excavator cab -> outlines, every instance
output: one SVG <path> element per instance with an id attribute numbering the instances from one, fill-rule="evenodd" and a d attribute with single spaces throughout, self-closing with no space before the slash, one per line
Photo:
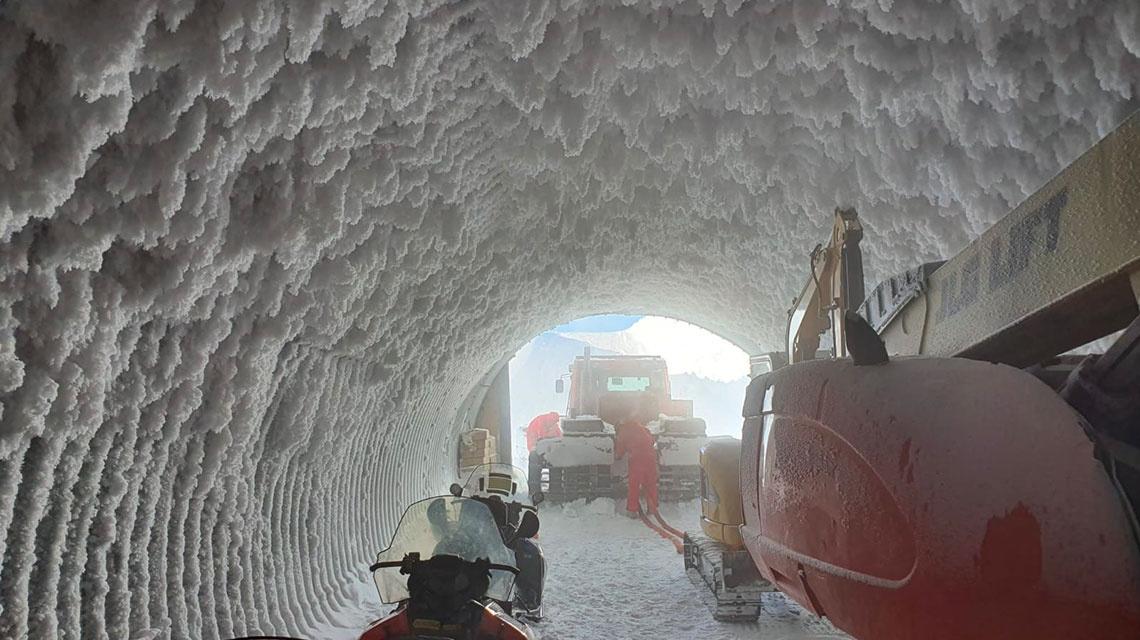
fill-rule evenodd
<path id="1" fill-rule="evenodd" d="M 955 256 L 944 262 L 928 263 L 882 282 L 864 301 L 859 245 L 863 231 L 853 210 L 837 210 L 830 243 L 811 251 L 809 279 L 789 314 L 786 344 L 789 365 L 754 377 L 746 395 L 739 472 L 743 518 L 739 534 L 762 577 L 810 611 L 858 638 L 897 640 L 913 638 L 993 640 L 1010 638 L 1111 640 L 1140 636 L 1140 249 L 1140 185 L 1134 170 L 1140 159 L 1140 113 L 1135 114 Z M 1099 338 L 1112 342 L 1103 354 L 1076 358 L 1067 352 Z M 859 358 L 870 343 L 881 357 Z"/>
<path id="2" fill-rule="evenodd" d="M 851 249 L 861 235 L 853 216 L 838 212 L 830 246 L 812 251 L 810 280 L 789 315 L 787 346 L 790 365 L 753 378 L 747 394 L 739 473 L 744 516 L 741 537 L 763 577 L 810 611 L 858 638 L 900 640 L 912 638 L 993 640 L 1010 638 L 1111 640 L 1140 636 L 1140 312 L 1140 185 L 1134 170 L 1140 159 L 1140 114 L 1135 114 L 963 250 L 942 264 L 923 265 L 886 281 L 862 301 L 862 270 Z M 1103 354 L 1074 359 L 1065 353 L 1105 336 L 1113 343 Z M 885 357 L 860 363 L 858 336 L 875 341 Z M 834 342 L 821 348 L 820 336 L 829 333 Z"/>

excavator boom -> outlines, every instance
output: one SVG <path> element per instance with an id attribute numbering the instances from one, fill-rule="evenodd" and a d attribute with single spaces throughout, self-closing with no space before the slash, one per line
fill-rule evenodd
<path id="1" fill-rule="evenodd" d="M 861 311 L 886 342 L 889 353 L 964 357 L 1026 367 L 1126 327 L 1137 315 L 1140 283 L 1140 116 L 1136 113 L 954 257 L 928 275 L 920 270 L 886 281 L 870 293 Z"/>

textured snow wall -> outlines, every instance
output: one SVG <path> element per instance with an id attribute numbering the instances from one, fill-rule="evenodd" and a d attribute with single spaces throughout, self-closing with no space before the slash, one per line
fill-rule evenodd
<path id="1" fill-rule="evenodd" d="M 648 2 L 253 0 L 244 2 L 3 0 L 0 14 L 0 638 L 127 637 L 154 628 L 160 637 L 213 638 L 258 630 L 301 633 L 354 603 L 354 590 L 404 505 L 449 481 L 457 406 L 492 365 L 541 329 L 592 312 L 650 312 L 695 322 L 748 348 L 778 346 L 787 305 L 803 279 L 810 247 L 825 237 L 835 205 L 856 205 L 867 223 L 870 278 L 955 251 L 1118 122 L 1136 105 L 1140 64 L 1140 4 L 1133 0 L 847 0 Z"/>

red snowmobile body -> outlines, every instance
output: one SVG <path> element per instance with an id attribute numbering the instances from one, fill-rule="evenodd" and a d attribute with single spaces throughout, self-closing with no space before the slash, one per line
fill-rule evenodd
<path id="1" fill-rule="evenodd" d="M 1082 428 L 1081 417 L 1044 383 L 1019 369 L 963 359 L 901 358 L 884 365 L 856 367 L 850 360 L 810 361 L 754 378 L 745 405 L 741 479 L 745 516 L 742 537 L 761 572 L 783 592 L 857 638 L 871 640 L 945 639 L 950 640 L 1115 640 L 1140 637 L 1140 551 L 1123 501 Z"/>
<path id="2" fill-rule="evenodd" d="M 387 617 L 373 624 L 360 636 L 360 640 L 395 640 L 399 639 L 410 640 L 425 634 L 434 638 L 453 638 L 466 640 L 470 638 L 465 628 L 459 625 L 447 626 L 424 620 L 411 621 L 407 613 L 406 607 L 402 607 Z M 485 606 L 481 622 L 476 632 L 476 640 L 527 640 L 528 635 L 508 618 Z"/>
<path id="3" fill-rule="evenodd" d="M 443 640 L 526 640 L 533 637 L 525 625 L 512 618 L 507 612 L 515 576 L 519 573 L 512 550 L 504 544 L 503 534 L 487 502 L 470 497 L 453 495 L 429 498 L 412 504 L 404 512 L 387 549 L 380 552 L 370 568 L 382 602 L 399 604 L 394 612 L 372 625 L 360 636 L 360 640 Z M 537 518 L 523 519 L 536 533 Z"/>

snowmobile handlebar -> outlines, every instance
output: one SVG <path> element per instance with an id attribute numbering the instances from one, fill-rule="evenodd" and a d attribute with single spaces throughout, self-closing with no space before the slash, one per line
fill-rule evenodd
<path id="1" fill-rule="evenodd" d="M 382 568 L 390 568 L 403 567 L 409 562 L 406 560 L 394 561 L 376 562 L 369 566 L 369 571 L 372 572 Z M 493 563 L 488 563 L 487 568 L 493 570 L 506 571 L 517 576 L 520 572 L 518 568 L 513 566 Z M 417 559 L 411 561 L 411 565 L 420 560 Z"/>

